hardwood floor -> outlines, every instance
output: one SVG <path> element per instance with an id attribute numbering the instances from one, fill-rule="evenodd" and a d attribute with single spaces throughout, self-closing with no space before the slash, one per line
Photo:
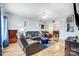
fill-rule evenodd
<path id="1" fill-rule="evenodd" d="M 47 48 L 43 50 L 38 53 L 37 53 L 32 56 L 64 56 L 65 52 L 64 54 L 64 47 L 65 49 L 64 43 L 65 42 L 60 40 L 59 42 L 54 42 L 56 43 Z"/>
<path id="2" fill-rule="evenodd" d="M 31 56 L 64 56 L 64 50 L 65 46 L 64 45 L 64 41 L 60 40 L 58 42 L 54 42 L 56 43 L 43 50 Z M 24 52 L 22 51 L 18 44 L 19 43 L 13 43 L 9 45 L 9 47 L 3 49 L 3 56 L 25 56 Z"/>
<path id="3" fill-rule="evenodd" d="M 9 47 L 3 49 L 3 56 L 25 56 L 24 52 L 23 52 L 18 44 L 19 43 L 11 43 L 9 46 Z"/>

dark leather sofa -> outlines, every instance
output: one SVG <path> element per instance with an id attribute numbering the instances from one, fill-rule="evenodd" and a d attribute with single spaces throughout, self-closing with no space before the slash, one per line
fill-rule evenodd
<path id="1" fill-rule="evenodd" d="M 31 38 L 30 36 L 30 39 L 34 40 L 38 40 L 38 42 L 41 38 L 41 35 L 39 31 L 29 31 L 25 33 L 26 35 L 26 39 L 28 39 L 29 38 L 28 34 L 30 34 Z"/>
<path id="2" fill-rule="evenodd" d="M 39 40 L 39 37 L 38 37 L 30 39 L 32 38 L 28 39 L 30 38 L 26 38 L 22 35 L 20 35 L 18 39 L 18 42 L 23 51 L 24 51 L 25 55 L 29 56 L 34 54 L 40 51 L 40 42 L 37 40 L 31 40 L 34 39 L 38 38 Z M 27 32 L 31 34 L 33 32 Z M 35 33 L 34 31 L 33 33 Z M 34 35 L 34 37 L 35 37 L 35 36 Z"/>
<path id="3" fill-rule="evenodd" d="M 25 33 L 26 35 L 25 36 L 23 34 L 20 35 L 18 34 L 19 37 L 18 37 L 18 42 L 23 51 L 24 51 L 24 53 L 28 56 L 32 55 L 40 51 L 40 40 L 41 40 L 41 37 L 45 37 L 45 36 L 42 36 L 39 31 L 28 31 Z M 46 37 L 47 37 L 47 36 Z"/>

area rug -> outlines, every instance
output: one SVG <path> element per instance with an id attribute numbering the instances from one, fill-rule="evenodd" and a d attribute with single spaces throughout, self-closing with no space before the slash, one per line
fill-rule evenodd
<path id="1" fill-rule="evenodd" d="M 41 43 L 40 46 L 40 50 L 43 50 L 52 45 L 56 42 L 49 40 L 48 43 L 49 44 L 45 44 Z"/>

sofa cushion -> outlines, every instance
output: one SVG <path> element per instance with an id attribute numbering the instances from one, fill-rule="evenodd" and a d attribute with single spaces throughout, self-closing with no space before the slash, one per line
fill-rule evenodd
<path id="1" fill-rule="evenodd" d="M 36 42 L 39 42 L 37 41 L 32 40 L 30 39 L 25 40 L 27 41 L 28 45 L 30 45 Z"/>
<path id="2" fill-rule="evenodd" d="M 26 36 L 30 35 L 29 34 L 33 37 L 41 35 L 40 34 L 40 32 L 38 31 L 28 31 L 27 33 L 26 31 Z"/>

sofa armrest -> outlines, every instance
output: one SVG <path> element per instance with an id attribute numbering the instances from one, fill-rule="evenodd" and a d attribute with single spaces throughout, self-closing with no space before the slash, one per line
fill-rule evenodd
<path id="1" fill-rule="evenodd" d="M 28 56 L 32 55 L 40 51 L 40 42 L 37 42 L 33 43 L 29 45 L 27 45 L 24 49 L 25 54 Z"/>

